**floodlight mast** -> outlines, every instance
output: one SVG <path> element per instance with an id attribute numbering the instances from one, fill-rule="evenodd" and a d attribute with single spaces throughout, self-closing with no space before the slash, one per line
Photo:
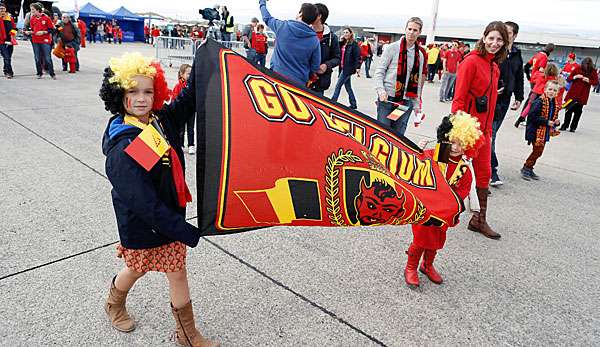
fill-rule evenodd
<path id="1" fill-rule="evenodd" d="M 439 0 L 433 0 L 432 7 L 432 16 L 431 14 L 432 21 L 430 29 L 426 39 L 426 44 L 429 44 L 435 42 L 435 34 L 437 25 L 437 21 L 439 4 Z"/>

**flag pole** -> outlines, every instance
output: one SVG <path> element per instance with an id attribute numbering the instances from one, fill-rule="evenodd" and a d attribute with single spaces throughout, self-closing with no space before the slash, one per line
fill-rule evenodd
<path id="1" fill-rule="evenodd" d="M 433 0 L 432 13 L 431 18 L 432 16 L 432 24 L 429 32 L 427 36 L 426 43 L 427 44 L 433 43 L 435 40 L 435 35 L 437 23 L 438 10 L 439 6 L 439 0 Z"/>

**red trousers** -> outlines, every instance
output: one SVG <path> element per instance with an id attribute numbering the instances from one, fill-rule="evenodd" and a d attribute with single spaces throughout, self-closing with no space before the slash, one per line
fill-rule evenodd
<path id="1" fill-rule="evenodd" d="M 446 240 L 446 232 L 448 228 L 447 226 L 438 227 L 432 226 L 412 225 L 413 239 L 413 244 L 418 247 L 423 248 L 427 250 L 438 250 L 443 248 Z"/>
<path id="2" fill-rule="evenodd" d="M 69 72 L 74 73 L 76 72 L 76 61 L 75 57 L 68 57 L 70 58 L 65 57 L 64 59 L 66 64 L 68 64 L 69 70 Z"/>
<path id="3" fill-rule="evenodd" d="M 491 134 L 487 134 L 482 135 L 485 136 L 485 141 L 482 147 L 478 150 L 477 154 L 473 159 L 473 168 L 475 176 L 476 187 L 481 189 L 485 189 L 489 188 L 489 184 L 491 177 Z"/>
<path id="4" fill-rule="evenodd" d="M 524 165 L 525 167 L 529 169 L 533 169 L 536 163 L 537 159 L 538 159 L 542 156 L 545 146 L 546 145 L 537 145 L 533 144 L 532 148 L 532 152 L 527 159 Z"/>

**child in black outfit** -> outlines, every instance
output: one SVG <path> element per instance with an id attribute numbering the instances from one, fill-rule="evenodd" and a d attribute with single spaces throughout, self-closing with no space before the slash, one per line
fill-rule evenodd
<path id="1" fill-rule="evenodd" d="M 521 175 L 523 179 L 528 180 L 533 179 L 538 181 L 539 177 L 533 170 L 536 161 L 541 157 L 545 147 L 545 143 L 549 141 L 555 127 L 561 123 L 558 117 L 560 107 L 560 103 L 557 99 L 558 92 L 560 88 L 559 82 L 555 80 L 551 80 L 546 83 L 545 87 L 544 94 L 533 101 L 527 117 L 527 121 L 525 137 L 528 143 L 532 145 L 532 152 L 527 159 L 521 171 Z"/>
<path id="2" fill-rule="evenodd" d="M 158 63 L 135 53 L 123 55 L 120 59 L 111 59 L 110 65 L 105 71 L 100 95 L 106 107 L 113 115 L 109 122 L 103 138 L 103 152 L 106 156 L 106 173 L 113 187 L 112 197 L 120 239 L 116 256 L 123 257 L 126 266 L 113 278 L 105 309 L 113 327 L 121 332 L 129 332 L 135 329 L 135 323 L 128 314 L 125 305 L 127 294 L 136 281 L 150 271 L 165 272 L 169 283 L 172 312 L 176 322 L 176 339 L 183 346 L 215 346 L 219 345 L 201 336 L 195 326 L 186 270 L 186 246 L 194 247 L 199 243 L 199 229 L 185 220 L 185 206 L 192 199 L 185 181 L 183 155 L 177 129 L 186 116 L 177 105 L 163 106 L 169 95 L 164 72 Z M 134 144 L 144 140 L 143 134 L 152 134 L 146 148 L 153 151 L 155 155 L 140 156 Z"/>

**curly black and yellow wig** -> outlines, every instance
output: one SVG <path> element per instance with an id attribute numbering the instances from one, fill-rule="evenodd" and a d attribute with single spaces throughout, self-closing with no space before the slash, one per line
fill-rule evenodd
<path id="1" fill-rule="evenodd" d="M 109 65 L 104 71 L 102 84 L 99 94 L 100 98 L 104 101 L 105 109 L 115 115 L 125 113 L 123 101 L 126 90 L 135 87 L 136 82 L 131 78 L 138 75 L 149 77 L 153 79 L 154 93 L 154 100 L 152 110 L 156 111 L 162 108 L 163 104 L 168 98 L 170 93 L 163 70 L 159 63 L 143 56 L 138 53 L 126 53 L 122 57 L 111 59 Z"/>

